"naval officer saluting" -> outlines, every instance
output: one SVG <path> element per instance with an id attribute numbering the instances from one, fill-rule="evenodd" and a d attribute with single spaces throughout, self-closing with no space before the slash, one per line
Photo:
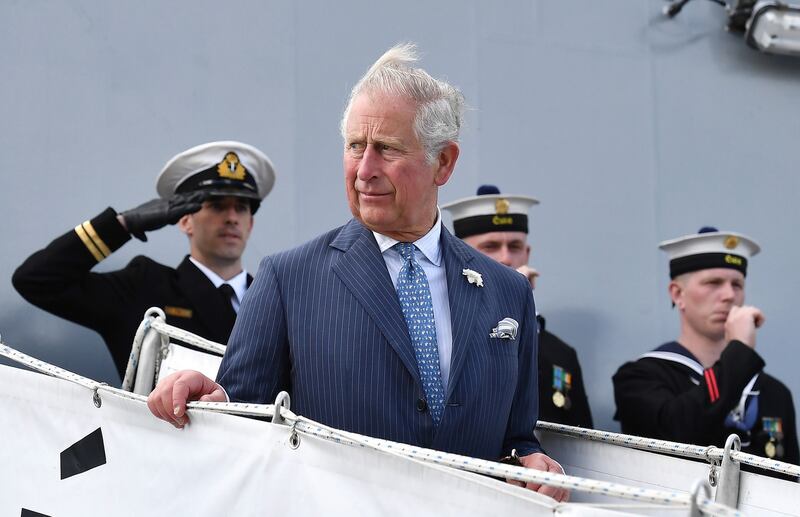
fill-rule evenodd
<path id="1" fill-rule="evenodd" d="M 158 198 L 119 214 L 110 207 L 95 217 L 81 223 L 26 259 L 13 275 L 13 285 L 26 300 L 51 313 L 97 331 L 103 338 L 122 378 L 127 365 L 135 333 L 146 309 L 155 306 L 164 309 L 168 323 L 217 342 L 225 343 L 233 326 L 240 302 L 253 278 L 243 269 L 241 258 L 253 226 L 253 216 L 272 187 L 275 177 L 272 164 L 265 154 L 253 146 L 233 141 L 220 141 L 200 145 L 179 153 L 166 163 L 157 181 Z M 189 253 L 176 269 L 139 255 L 121 270 L 104 273 L 92 272 L 93 268 L 134 237 L 146 242 L 145 232 L 157 230 L 168 224 L 176 224 L 189 240 Z"/>

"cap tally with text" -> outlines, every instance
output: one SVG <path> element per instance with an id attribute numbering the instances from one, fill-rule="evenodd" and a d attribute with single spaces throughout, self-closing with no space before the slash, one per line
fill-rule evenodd
<path id="1" fill-rule="evenodd" d="M 760 246 L 751 238 L 742 234 L 734 232 L 720 231 L 712 227 L 703 227 L 697 233 L 666 241 L 660 243 L 659 248 L 665 251 L 669 256 L 670 278 L 674 278 L 682 274 L 704 269 L 719 268 L 735 269 L 746 275 L 748 260 L 760 251 Z"/>
<path id="2" fill-rule="evenodd" d="M 209 190 L 214 195 L 243 197 L 251 200 L 252 211 L 254 214 L 260 203 L 272 189 L 275 179 L 274 168 L 269 158 L 255 147 L 237 141 L 218 141 L 200 145 L 182 152 L 170 159 L 161 172 L 157 180 L 157 192 L 161 198 L 170 198 L 173 194 Z"/>
<path id="3" fill-rule="evenodd" d="M 528 211 L 530 207 L 539 203 L 537 199 L 526 196 L 500 194 L 499 189 L 492 185 L 484 185 L 478 188 L 476 196 L 465 198 L 443 205 L 442 208 L 449 211 L 452 215 L 454 232 L 457 237 L 462 238 L 485 233 L 500 231 L 516 231 L 528 233 Z"/>

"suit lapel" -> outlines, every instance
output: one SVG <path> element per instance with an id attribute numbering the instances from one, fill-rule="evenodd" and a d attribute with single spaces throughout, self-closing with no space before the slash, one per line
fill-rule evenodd
<path id="1" fill-rule="evenodd" d="M 227 335 L 234 324 L 234 319 L 230 317 L 230 313 L 223 304 L 224 300 L 209 279 L 191 262 L 187 256 L 177 269 L 179 282 L 182 291 L 186 293 L 188 300 L 197 314 L 193 315 L 192 320 L 197 324 L 208 329 L 211 333 L 212 339 L 223 342 L 227 341 Z"/>
<path id="2" fill-rule="evenodd" d="M 482 336 L 480 329 L 476 329 L 478 312 L 483 305 L 483 288 L 478 287 L 474 284 L 470 284 L 463 274 L 463 269 L 468 268 L 468 263 L 472 260 L 472 256 L 468 251 L 465 244 L 451 234 L 443 226 L 441 244 L 446 270 L 453 339 L 450 375 L 448 382 L 448 397 L 453 390 L 464 364 L 469 351 L 475 341 L 479 341 Z"/>
<path id="3" fill-rule="evenodd" d="M 357 221 L 351 220 L 329 245 L 344 252 L 332 267 L 333 271 L 356 298 L 370 316 L 416 381 L 420 383 L 416 358 L 396 292 L 377 244 L 372 233 Z"/>

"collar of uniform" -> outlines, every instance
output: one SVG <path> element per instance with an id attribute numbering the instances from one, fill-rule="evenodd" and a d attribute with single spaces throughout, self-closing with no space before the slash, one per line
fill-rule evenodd
<path id="1" fill-rule="evenodd" d="M 441 237 L 441 211 L 437 205 L 437 218 L 432 228 L 421 238 L 414 242 L 415 245 L 426 258 L 437 267 L 441 265 L 442 256 L 440 239 Z M 391 249 L 396 244 L 400 242 L 390 237 L 373 231 L 376 240 L 382 254 Z"/>
<path id="2" fill-rule="evenodd" d="M 672 341 L 664 344 L 652 351 L 641 355 L 640 358 L 651 358 L 662 359 L 682 364 L 695 372 L 698 376 L 703 377 L 705 369 L 693 354 L 686 348 L 676 341 Z"/>
<path id="3" fill-rule="evenodd" d="M 697 358 L 686 348 L 677 341 L 673 341 L 664 344 L 655 349 L 654 351 L 663 352 L 669 352 L 678 354 L 686 357 L 700 364 Z"/>
<path id="4" fill-rule="evenodd" d="M 213 284 L 217 288 L 224 283 L 230 284 L 235 293 L 238 300 L 241 301 L 247 288 L 247 273 L 244 269 L 240 273 L 228 280 L 225 280 L 213 271 L 198 261 L 193 257 L 190 256 L 189 259 L 200 271 L 204 273 Z"/>

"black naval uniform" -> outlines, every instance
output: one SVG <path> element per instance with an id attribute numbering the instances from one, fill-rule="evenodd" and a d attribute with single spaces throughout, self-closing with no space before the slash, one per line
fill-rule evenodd
<path id="1" fill-rule="evenodd" d="M 90 271 L 95 265 L 125 244 L 131 237 L 118 221 L 116 212 L 109 207 L 99 215 L 54 240 L 45 248 L 31 255 L 15 272 L 12 279 L 14 287 L 29 302 L 49 312 L 97 331 L 105 341 L 122 378 L 125 372 L 135 333 L 147 309 L 156 305 L 165 311 L 167 323 L 220 343 L 226 343 L 235 320 L 235 314 L 229 301 L 214 286 L 210 279 L 186 257 L 176 269 L 158 263 L 144 256 L 137 256 L 123 269 L 107 273 L 94 273 Z M 253 279 L 248 274 L 248 286 Z"/>
<path id="2" fill-rule="evenodd" d="M 712 368 L 704 369 L 688 350 L 676 342 L 667 343 L 635 361 L 624 364 L 613 377 L 617 410 L 615 418 L 621 422 L 623 433 L 700 445 L 714 445 L 723 447 L 729 434 L 736 432 L 742 439 L 742 451 L 795 464 L 800 460 L 796 432 L 794 407 L 790 391 L 783 383 L 763 372 L 764 361 L 753 349 L 738 340 L 730 342 Z M 755 374 L 759 374 L 744 405 L 741 405 L 742 396 Z M 743 409 L 736 418 L 730 413 L 738 407 Z M 683 364 L 675 361 L 675 355 L 686 358 Z"/>
<path id="3" fill-rule="evenodd" d="M 545 330 L 545 318 L 537 316 L 539 324 L 539 350 L 538 363 L 539 385 L 539 420 L 589 428 L 593 428 L 592 417 L 583 382 L 581 369 L 575 350 L 555 335 Z"/>

